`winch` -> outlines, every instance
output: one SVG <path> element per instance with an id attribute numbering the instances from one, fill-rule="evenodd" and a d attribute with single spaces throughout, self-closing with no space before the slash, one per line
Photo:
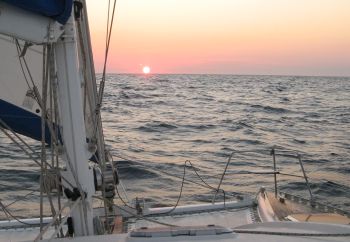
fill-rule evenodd
<path id="1" fill-rule="evenodd" d="M 93 168 L 94 180 L 95 190 L 98 191 L 103 191 L 103 185 L 104 187 L 104 197 L 109 200 L 114 198 L 115 196 L 115 189 L 117 184 L 118 186 L 119 182 L 118 173 L 116 169 L 114 168 L 114 164 L 110 163 L 105 165 L 104 171 L 102 171 L 100 167 L 96 166 Z"/>

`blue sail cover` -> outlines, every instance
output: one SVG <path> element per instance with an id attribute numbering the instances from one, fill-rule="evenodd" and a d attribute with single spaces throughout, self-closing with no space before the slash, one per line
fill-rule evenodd
<path id="1" fill-rule="evenodd" d="M 65 24 L 69 18 L 71 14 L 73 2 L 73 0 L 1 0 L 3 1 L 29 11 L 49 17 L 54 19 L 58 22 L 62 24 Z"/>
<path id="2" fill-rule="evenodd" d="M 9 128 L 15 132 L 38 141 L 42 141 L 41 120 L 41 116 L 32 113 L 22 108 L 12 104 L 0 99 L 0 120 L 5 123 L 4 127 L 0 122 L 0 126 L 4 128 Z M 46 144 L 51 145 L 51 137 L 50 130 L 47 124 L 45 126 L 45 140 Z M 99 155 L 97 150 L 96 153 L 90 157 L 90 161 L 97 163 Z M 59 130 L 58 133 L 58 138 L 62 143 L 62 138 Z M 54 129 L 59 128 L 54 124 L 52 124 Z"/>
<path id="3" fill-rule="evenodd" d="M 0 99 L 0 119 L 14 131 L 18 133 L 36 140 L 41 141 L 41 135 L 42 137 L 41 128 L 41 117 L 30 112 L 22 108 L 12 104 Z M 46 124 L 45 133 L 45 140 L 47 144 L 51 144 L 50 130 Z M 3 128 L 7 128 L 6 126 Z"/>

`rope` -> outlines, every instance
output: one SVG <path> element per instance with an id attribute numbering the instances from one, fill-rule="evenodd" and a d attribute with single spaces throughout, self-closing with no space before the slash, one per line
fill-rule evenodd
<path id="1" fill-rule="evenodd" d="M 184 167 L 182 180 L 180 190 L 179 197 L 178 195 L 177 201 L 175 205 L 170 210 L 163 213 L 160 214 L 166 214 L 170 213 L 175 210 L 178 205 L 181 198 L 184 185 L 186 170 L 186 165 L 187 161 L 186 160 Z M 120 199 L 125 206 L 130 208 L 134 210 L 136 210 L 136 208 L 132 207 L 126 203 L 122 197 L 120 196 L 117 186 L 116 187 L 117 194 Z"/>
<path id="2" fill-rule="evenodd" d="M 194 184 L 202 187 L 211 189 L 212 190 L 217 191 L 217 188 L 214 187 L 210 185 L 204 180 L 203 176 L 199 175 L 195 167 L 190 160 L 188 160 L 185 162 L 190 164 L 188 167 L 192 168 L 196 175 L 201 181 L 203 183 L 201 183 L 191 180 L 185 178 L 185 182 Z M 154 166 L 151 166 L 152 169 L 169 176 L 172 177 L 182 180 L 183 178 L 172 173 L 167 172 L 161 169 Z M 129 168 L 128 166 L 131 166 L 137 167 L 150 168 L 150 165 L 143 165 L 140 161 L 140 164 L 129 164 L 126 166 L 122 167 L 119 166 L 118 169 L 127 169 Z M 136 159 L 131 160 L 131 158 L 127 158 L 119 155 L 114 155 L 114 156 L 129 162 L 134 162 Z M 222 174 L 217 174 L 219 175 L 210 176 L 206 175 L 207 178 L 217 178 L 215 177 Z M 225 192 L 223 189 L 219 189 L 219 191 L 223 192 L 223 193 L 225 197 Z"/>
<path id="3" fill-rule="evenodd" d="M 168 214 L 174 211 L 178 205 L 182 196 L 182 195 L 184 184 L 186 172 L 186 165 L 187 161 L 186 160 L 184 166 L 183 170 L 183 174 L 180 190 L 178 198 L 175 205 L 168 211 L 161 213 L 162 214 Z"/>
<path id="4" fill-rule="evenodd" d="M 136 218 L 145 220 L 151 222 L 166 226 L 171 227 L 179 227 L 179 226 L 171 224 L 160 222 L 159 221 L 148 218 L 142 215 L 140 215 L 133 213 L 122 207 L 115 204 L 112 204 L 114 206 L 123 211 Z M 101 200 L 105 200 L 106 202 L 111 204 L 112 203 L 111 202 L 104 198 L 97 196 L 93 196 L 93 197 Z"/>
<path id="5" fill-rule="evenodd" d="M 169 176 L 172 177 L 182 180 L 182 177 L 176 175 L 165 171 L 156 167 L 153 166 L 152 169 Z M 191 180 L 185 178 L 185 182 L 191 183 L 205 188 L 209 188 L 206 185 L 195 181 Z M 150 165 L 144 165 L 141 163 L 139 164 L 129 164 L 129 166 L 148 168 L 150 168 Z M 114 155 L 114 156 L 124 160 L 127 161 L 132 162 L 137 159 L 131 160 L 130 158 L 126 158 L 119 155 Z M 124 167 L 118 167 L 118 169 L 128 169 L 128 167 L 126 166 Z"/>
<path id="6" fill-rule="evenodd" d="M 208 188 L 212 190 L 216 191 L 216 195 L 219 191 L 223 192 L 224 198 L 224 208 L 226 205 L 226 194 L 225 190 L 219 188 L 215 188 L 207 183 L 198 173 L 195 168 L 192 164 L 191 161 L 187 161 L 189 162 L 192 169 L 198 177 L 207 187 Z"/>
<path id="7" fill-rule="evenodd" d="M 117 194 L 119 198 L 125 206 L 131 209 L 136 210 L 136 208 L 132 207 L 126 203 L 124 199 L 122 198 L 120 194 L 117 186 L 115 186 Z"/>
<path id="8" fill-rule="evenodd" d="M 208 188 L 213 190 L 218 191 L 218 190 L 211 186 L 206 182 L 201 177 L 197 172 L 191 162 L 192 161 L 186 160 L 184 166 L 183 175 L 180 190 L 178 198 L 176 204 L 170 210 L 160 214 L 168 214 L 174 211 L 177 207 L 181 199 L 184 185 L 185 180 L 186 170 L 187 167 L 191 167 L 192 169 L 200 179 L 205 185 Z M 226 191 L 222 190 L 224 195 L 224 207 L 226 202 L 226 197 L 225 192 Z M 191 164 L 189 165 L 191 166 L 187 166 L 187 163 Z"/>
<path id="9" fill-rule="evenodd" d="M 190 160 L 186 160 L 183 169 L 183 175 L 181 179 L 182 180 L 181 182 L 180 191 L 175 204 L 170 210 L 162 213 L 160 214 L 168 214 L 172 212 L 177 208 L 182 196 L 185 181 L 186 182 L 191 182 L 206 188 L 208 188 L 215 191 L 222 191 L 224 196 L 224 206 L 226 203 L 226 192 L 222 189 L 217 190 L 217 189 L 210 185 L 200 176 L 195 167 Z M 186 174 L 186 168 L 190 168 L 194 171 L 196 175 L 203 183 L 203 184 L 198 183 L 190 180 L 185 180 Z M 117 187 L 116 188 L 117 194 L 120 199 L 124 205 L 134 210 L 136 210 L 136 209 L 128 205 L 120 195 L 120 194 Z M 181 178 L 179 177 L 174 175 L 163 171 L 159 169 L 155 168 L 153 168 L 168 175 L 177 178 Z M 189 165 L 186 164 L 188 163 Z"/>

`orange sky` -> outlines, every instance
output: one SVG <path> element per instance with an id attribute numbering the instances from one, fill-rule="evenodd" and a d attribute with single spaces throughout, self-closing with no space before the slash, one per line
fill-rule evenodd
<path id="1" fill-rule="evenodd" d="M 108 72 L 123 73 L 140 73 L 144 65 L 150 66 L 153 73 L 201 73 L 258 74 L 315 75 L 333 75 L 350 76 L 350 0 L 117 0 L 117 10 L 109 58 Z M 108 0 L 87 0 L 95 61 L 97 71 L 101 71 L 105 45 L 106 18 Z"/>

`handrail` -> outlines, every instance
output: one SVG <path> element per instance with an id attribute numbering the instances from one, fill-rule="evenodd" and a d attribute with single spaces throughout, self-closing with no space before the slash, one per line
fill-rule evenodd
<path id="1" fill-rule="evenodd" d="M 301 155 L 298 155 L 298 160 L 302 170 L 303 174 L 307 187 L 308 190 L 310 195 L 310 199 L 311 203 L 315 201 L 314 200 L 311 190 L 308 180 L 308 177 L 306 175 L 303 164 L 301 159 Z"/>
<path id="2" fill-rule="evenodd" d="M 303 175 L 302 177 L 304 178 L 310 197 L 311 205 L 314 201 L 314 197 L 313 197 L 309 182 L 303 165 L 301 155 L 298 153 L 297 155 L 286 153 L 276 153 L 275 148 L 276 147 L 273 147 L 270 154 L 272 155 L 273 159 L 274 176 L 275 194 L 275 196 L 276 198 L 278 193 L 277 188 L 277 174 L 279 174 L 283 175 L 282 173 L 276 172 L 276 156 L 281 156 L 290 158 L 294 158 L 298 160 Z"/>
<path id="3" fill-rule="evenodd" d="M 278 194 L 277 187 L 277 181 L 276 166 L 276 160 L 275 147 L 273 147 L 271 151 L 271 154 L 273 158 L 273 168 L 275 173 L 274 176 L 274 182 L 275 194 L 276 199 L 277 197 L 277 192 Z"/>
<path id="4" fill-rule="evenodd" d="M 275 196 L 277 199 L 278 193 L 277 175 L 287 175 L 295 177 L 304 178 L 307 189 L 310 195 L 310 200 L 312 205 L 314 201 L 314 199 L 309 182 L 302 161 L 301 154 L 297 153 L 298 154 L 293 154 L 290 152 L 296 152 L 292 150 L 284 150 L 282 149 L 278 151 L 276 151 L 276 146 L 273 146 L 270 152 L 271 157 L 272 155 L 273 165 L 273 171 L 271 172 L 264 172 L 259 174 L 273 174 L 274 178 L 274 190 Z M 283 173 L 277 170 L 277 156 L 292 158 L 293 158 L 297 159 L 300 166 L 301 167 L 302 175 L 295 175 Z M 247 153 L 253 153 L 257 152 L 257 150 L 249 151 L 251 150 L 238 151 L 234 150 L 229 157 L 228 161 L 222 174 L 221 175 L 220 181 L 218 185 L 218 187 L 213 197 L 212 202 L 213 203 L 215 203 L 216 197 L 224 178 L 227 173 L 227 169 L 230 162 L 234 154 Z M 249 172 L 254 174 L 258 174 L 260 173 Z"/>
<path id="5" fill-rule="evenodd" d="M 226 172 L 231 160 L 234 153 L 235 152 L 232 152 L 226 164 L 225 168 L 223 172 L 219 183 L 215 193 L 212 200 L 212 204 L 214 204 L 216 199 L 217 193 L 219 192 L 220 188 L 221 185 L 224 177 L 226 173 Z"/>

